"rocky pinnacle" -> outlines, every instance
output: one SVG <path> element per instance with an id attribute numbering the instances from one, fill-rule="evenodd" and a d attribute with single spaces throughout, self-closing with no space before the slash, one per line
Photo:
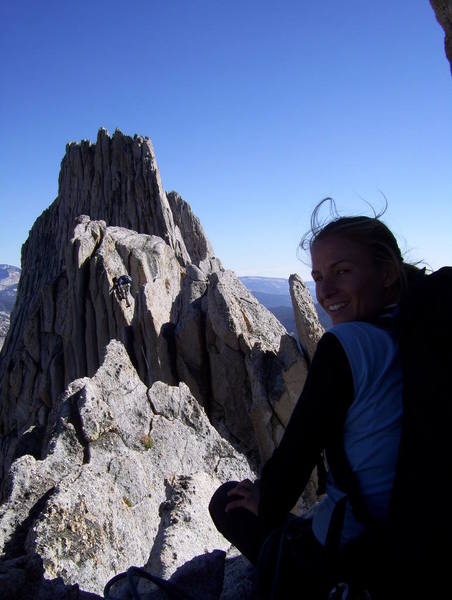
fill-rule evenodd
<path id="1" fill-rule="evenodd" d="M 297 305 L 304 317 L 296 322 L 309 343 L 304 354 L 276 317 L 257 301 L 234 273 L 222 267 L 190 206 L 175 192 L 164 193 L 150 139 L 137 136 L 130 138 L 117 131 L 111 137 L 101 128 L 96 143 L 69 144 L 61 167 L 58 197 L 36 221 L 23 248 L 21 278 L 10 327 L 1 356 L 0 453 L 0 580 L 17 589 L 17 597 L 72 598 L 74 585 L 98 595 L 109 578 L 135 563 L 167 578 L 186 568 L 196 580 L 194 565 L 217 564 L 219 577 L 212 578 L 215 589 L 235 585 L 228 578 L 242 579 L 243 568 L 224 558 L 229 546 L 212 525 L 206 506 L 216 486 L 229 479 L 253 478 L 280 441 L 307 375 L 307 361 L 320 330 L 313 317 L 314 307 L 297 294 Z M 316 471 L 296 506 L 301 513 L 318 500 Z M 123 274 L 131 278 L 129 289 L 120 294 L 114 281 Z M 23 577 L 32 570 L 36 576 L 29 592 Z M 245 597 L 238 587 L 231 600 Z"/>

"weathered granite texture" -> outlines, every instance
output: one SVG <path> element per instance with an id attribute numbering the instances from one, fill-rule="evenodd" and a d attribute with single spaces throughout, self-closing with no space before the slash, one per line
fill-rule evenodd
<path id="1" fill-rule="evenodd" d="M 69 144 L 62 165 L 58 198 L 37 221 L 23 250 L 22 276 L 8 337 L 2 352 L 0 426 L 2 441 L 0 456 L 3 477 L 17 453 L 17 446 L 24 432 L 33 426 L 44 427 L 55 400 L 74 379 L 92 375 L 100 365 L 100 357 L 110 338 L 122 340 L 142 381 L 147 385 L 159 379 L 173 385 L 184 380 L 217 426 L 246 450 L 266 459 L 277 442 L 305 379 L 306 365 L 304 358 L 277 320 L 248 293 L 235 276 L 224 272 L 190 207 L 175 193 L 170 194 L 170 204 L 163 190 L 150 141 L 140 137 L 129 138 L 116 131 L 112 139 L 101 129 L 96 144 Z M 132 278 L 129 307 L 113 290 L 113 278 L 127 272 Z M 235 411 L 224 405 L 228 398 L 242 409 Z M 258 370 L 265 362 L 265 371 L 280 375 L 271 378 Z M 21 452 L 35 453 L 35 448 L 22 446 Z M 267 378 L 265 389 L 256 381 Z"/>
<path id="2" fill-rule="evenodd" d="M 24 327 L 23 348 L 14 358 L 3 382 L 4 402 L 1 409 L 5 473 L 14 456 L 26 452 L 39 457 L 39 448 L 32 445 L 39 435 L 28 436 L 29 445 L 23 444 L 22 435 L 32 427 L 46 428 L 49 413 L 59 395 L 75 379 L 92 376 L 99 366 L 105 347 L 112 338 L 122 341 L 142 381 L 147 385 L 160 380 L 172 385 L 185 381 L 216 426 L 251 455 L 268 458 L 281 436 L 306 375 L 306 363 L 295 342 L 271 313 L 261 306 L 232 273 L 221 270 L 205 275 L 193 264 L 181 265 L 174 251 L 160 237 L 141 234 L 119 227 L 107 227 L 104 221 L 90 221 L 86 215 L 76 219 L 73 237 L 68 245 L 64 269 L 54 281 L 41 292 L 41 301 Z M 128 302 L 120 299 L 113 289 L 113 276 L 129 272 L 133 279 Z"/>
<path id="3" fill-rule="evenodd" d="M 297 274 L 292 274 L 289 279 L 289 286 L 295 318 L 297 330 L 300 342 L 310 362 L 316 349 L 317 344 L 324 332 L 324 329 L 318 318 L 313 299 L 306 285 Z"/>
<path id="4" fill-rule="evenodd" d="M 70 144 L 61 167 L 59 197 L 37 221 L 23 250 L 22 275 L 9 333 L 1 356 L 0 455 L 2 474 L 0 516 L 0 580 L 17 589 L 17 598 L 26 593 L 45 598 L 70 598 L 78 584 L 84 593 L 100 594 L 108 578 L 132 565 L 145 566 L 160 575 L 197 579 L 195 570 L 222 572 L 211 583 L 213 598 L 252 597 L 252 579 L 245 560 L 230 555 L 230 547 L 210 523 L 206 507 L 213 490 L 225 480 L 256 476 L 258 463 L 269 457 L 280 439 L 308 372 L 306 358 L 276 318 L 250 294 L 233 273 L 223 270 L 191 209 L 176 193 L 164 194 L 150 141 L 135 135 L 133 139 L 116 132 L 112 138 L 102 129 L 95 144 Z M 297 508 L 302 511 L 317 500 L 317 482 L 315 473 Z M 114 277 L 129 274 L 133 282 L 123 299 L 114 285 Z M 33 586 L 27 584 L 28 572 L 34 573 Z"/>
<path id="5" fill-rule="evenodd" d="M 53 292 L 65 270 L 65 255 L 68 243 L 73 234 L 74 222 L 81 214 L 89 215 L 91 219 L 102 219 L 110 226 L 121 226 L 140 233 L 158 236 L 171 248 L 181 264 L 193 263 L 202 269 L 220 268 L 219 262 L 198 247 L 194 249 L 195 258 L 191 258 L 178 227 L 174 223 L 173 214 L 163 189 L 151 141 L 140 136 L 128 137 L 117 131 L 111 138 L 105 130 L 100 129 L 96 145 L 86 141 L 68 144 L 61 166 L 58 197 L 46 211 L 37 219 L 22 250 L 22 265 L 23 275 L 20 281 L 16 306 L 11 318 L 10 332 L 2 353 L 0 368 L 0 378 L 5 386 L 5 373 L 15 367 L 23 350 L 23 340 L 28 321 L 40 310 L 39 306 L 49 299 L 42 296 Z M 204 245 L 207 253 L 207 241 Z M 199 236 L 204 235 L 200 229 Z"/>
<path id="6" fill-rule="evenodd" d="M 167 577 L 189 560 L 218 548 L 228 550 L 228 545 L 210 521 L 207 508 L 211 496 L 220 483 L 231 478 L 253 477 L 253 473 L 246 459 L 218 434 L 184 383 L 172 387 L 158 380 L 148 389 L 139 378 L 123 345 L 114 340 L 109 343 L 101 366 L 92 378 L 79 379 L 71 383 L 52 408 L 43 442 L 42 459 L 24 454 L 12 464 L 5 486 L 5 501 L 0 508 L 0 547 L 10 560 L 36 554 L 42 559 L 45 577 L 50 580 L 61 576 L 66 584 L 78 584 L 85 591 L 100 593 L 108 579 L 132 565 L 147 565 L 154 574 Z"/>

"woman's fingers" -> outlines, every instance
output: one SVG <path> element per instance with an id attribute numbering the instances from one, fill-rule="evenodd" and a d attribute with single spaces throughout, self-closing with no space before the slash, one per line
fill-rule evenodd
<path id="1" fill-rule="evenodd" d="M 233 500 L 226 505 L 225 510 L 226 513 L 236 508 L 246 508 L 246 502 L 243 498 L 239 498 L 241 499 Z"/>
<path id="2" fill-rule="evenodd" d="M 248 478 L 239 483 L 227 493 L 228 496 L 239 496 L 245 499 L 249 497 L 259 496 L 259 481 L 251 482 Z"/>
<path id="3" fill-rule="evenodd" d="M 248 480 L 244 480 L 228 492 L 228 496 L 234 497 L 234 499 L 226 505 L 225 509 L 226 513 L 235 508 L 245 508 L 256 515 L 258 514 L 259 496 L 259 489 L 257 485 Z"/>
<path id="4" fill-rule="evenodd" d="M 248 492 L 253 489 L 254 485 L 249 479 L 245 479 L 239 483 L 233 488 L 229 491 L 227 495 L 229 496 L 238 495 L 242 496 Z"/>

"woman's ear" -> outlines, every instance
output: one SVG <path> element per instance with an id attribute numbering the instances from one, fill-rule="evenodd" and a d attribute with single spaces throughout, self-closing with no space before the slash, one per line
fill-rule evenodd
<path id="1" fill-rule="evenodd" d="M 399 273 L 396 267 L 393 263 L 388 263 L 384 265 L 383 274 L 383 284 L 385 289 L 389 288 L 396 284 L 399 278 Z"/>

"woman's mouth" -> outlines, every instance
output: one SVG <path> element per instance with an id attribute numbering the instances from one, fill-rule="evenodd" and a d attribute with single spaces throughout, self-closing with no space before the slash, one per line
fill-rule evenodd
<path id="1" fill-rule="evenodd" d="M 335 312 L 345 307 L 349 303 L 345 302 L 343 302 L 341 303 L 332 304 L 328 306 L 327 307 L 328 312 Z"/>

